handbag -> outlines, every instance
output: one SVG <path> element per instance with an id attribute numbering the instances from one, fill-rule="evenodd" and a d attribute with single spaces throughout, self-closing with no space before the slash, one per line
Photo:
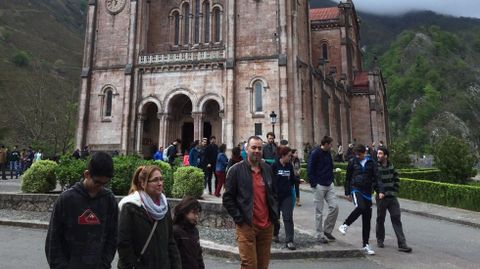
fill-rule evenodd
<path id="1" fill-rule="evenodd" d="M 156 229 L 158 222 L 158 220 L 156 220 L 150 233 L 149 236 L 142 249 L 139 258 L 137 259 L 137 263 L 141 263 L 143 256 L 150 242 L 152 237 L 153 237 L 154 232 Z"/>

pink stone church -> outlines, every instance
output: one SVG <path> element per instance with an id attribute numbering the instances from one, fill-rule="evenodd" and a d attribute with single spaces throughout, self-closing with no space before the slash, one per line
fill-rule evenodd
<path id="1" fill-rule="evenodd" d="M 369 144 L 375 141 L 389 142 L 385 83 L 379 69 L 363 70 L 358 20 L 353 1 L 347 0 L 332 8 L 311 9 L 307 0 L 90 0 L 88 8 L 76 144 L 79 148 L 88 145 L 91 150 L 117 151 L 121 153 L 137 153 L 149 157 L 154 147 L 167 145 L 173 140 L 179 138 L 184 146 L 195 140 L 215 135 L 218 143 L 225 143 L 229 149 L 253 135 L 264 137 L 272 128 L 271 113 L 277 114 L 274 128 L 277 140 L 285 139 L 302 154 L 305 144 L 318 144 L 324 135 L 331 135 L 336 143 L 349 144 L 354 138 L 357 142 Z"/>

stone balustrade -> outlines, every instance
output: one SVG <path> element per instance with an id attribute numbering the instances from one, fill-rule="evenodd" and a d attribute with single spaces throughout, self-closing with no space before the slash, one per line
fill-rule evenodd
<path id="1" fill-rule="evenodd" d="M 225 60 L 225 50 L 210 50 L 206 51 L 200 51 L 180 52 L 160 54 L 147 55 L 139 56 L 139 64 L 142 65 L 165 64 L 176 63 L 185 63 L 203 61 Z"/>

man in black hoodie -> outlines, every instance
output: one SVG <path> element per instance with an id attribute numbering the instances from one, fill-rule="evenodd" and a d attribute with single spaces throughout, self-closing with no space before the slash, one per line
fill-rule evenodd
<path id="1" fill-rule="evenodd" d="M 104 188 L 113 176 L 113 162 L 111 156 L 103 152 L 98 152 L 93 155 L 88 165 L 88 170 L 84 171 L 84 180 L 77 183 L 70 189 L 61 194 L 55 203 L 50 222 L 46 242 L 45 249 L 47 260 L 51 268 L 87 269 L 110 268 L 117 248 L 117 233 L 118 207 L 114 195 L 110 190 Z"/>
<path id="2" fill-rule="evenodd" d="M 369 245 L 370 225 L 372 213 L 372 193 L 374 189 L 377 193 L 380 200 L 384 198 L 384 191 L 382 182 L 379 176 L 376 162 L 365 156 L 366 148 L 363 144 L 359 144 L 354 147 L 355 157 L 349 160 L 346 176 L 345 187 L 345 194 L 351 202 L 353 200 L 355 208 L 344 222 L 339 228 L 339 230 L 344 236 L 348 228 L 361 214 L 362 218 L 362 232 L 363 246 L 362 250 L 368 255 L 376 254 Z"/>

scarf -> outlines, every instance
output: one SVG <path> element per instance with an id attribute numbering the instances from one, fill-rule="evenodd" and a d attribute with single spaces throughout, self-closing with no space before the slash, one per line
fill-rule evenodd
<path id="1" fill-rule="evenodd" d="M 167 200 L 163 192 L 160 196 L 160 205 L 157 205 L 149 195 L 142 191 L 139 191 L 140 196 L 142 201 L 142 203 L 148 214 L 155 220 L 162 220 L 165 216 L 168 211 L 168 207 Z"/>

